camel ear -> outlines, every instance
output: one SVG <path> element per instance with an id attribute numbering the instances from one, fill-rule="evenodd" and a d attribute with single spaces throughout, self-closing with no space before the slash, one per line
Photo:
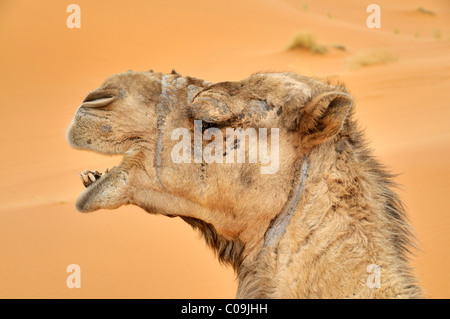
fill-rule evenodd
<path id="1" fill-rule="evenodd" d="M 309 104 L 305 106 L 300 123 L 300 129 L 302 136 L 302 143 L 306 146 L 312 146 L 327 142 L 333 138 L 342 128 L 352 106 L 353 102 L 353 98 L 348 94 L 341 92 L 329 92 L 320 95 L 313 99 Z"/>

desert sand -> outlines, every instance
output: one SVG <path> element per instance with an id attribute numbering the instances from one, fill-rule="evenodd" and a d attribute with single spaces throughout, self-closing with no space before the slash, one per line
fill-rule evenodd
<path id="1" fill-rule="evenodd" d="M 0 298 L 233 298 L 237 287 L 233 270 L 220 265 L 198 234 L 180 220 L 150 215 L 136 207 L 123 207 L 114 211 L 100 211 L 90 214 L 78 214 L 73 203 L 84 188 L 77 175 L 83 169 L 101 169 L 114 166 L 121 159 L 71 149 L 65 139 L 65 133 L 77 108 L 88 92 L 102 83 L 109 75 L 127 70 L 169 72 L 174 68 L 180 73 L 212 81 L 239 80 L 259 71 L 292 71 L 311 76 L 325 77 L 345 83 L 356 99 L 356 113 L 376 156 L 394 172 L 400 174 L 395 181 L 402 185 L 398 191 L 405 204 L 418 239 L 418 248 L 412 257 L 413 267 L 428 298 L 450 298 L 450 105 L 450 4 L 447 0 L 411 1 L 377 1 L 381 9 L 381 29 L 369 29 L 366 25 L 368 1 L 315 1 L 273 0 L 217 1 L 203 0 L 181 1 L 106 1 L 76 0 L 81 9 L 81 29 L 69 29 L 66 25 L 68 1 L 24 1 L 2 0 L 0 4 L 0 95 L 1 99 L 0 136 Z M 297 31 L 310 32 L 329 52 L 323 55 L 301 50 L 285 51 L 286 46 Z M 350 61 L 359 51 L 370 50 L 387 50 L 396 59 L 388 63 L 352 69 Z M 74 263 L 81 266 L 81 289 L 68 289 L 66 266 Z M 420 12 L 419 6 L 432 13 Z M 335 49 L 337 43 L 346 50 Z"/>

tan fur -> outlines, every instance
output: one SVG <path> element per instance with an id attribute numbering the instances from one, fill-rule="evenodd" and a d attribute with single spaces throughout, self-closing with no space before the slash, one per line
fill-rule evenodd
<path id="1" fill-rule="evenodd" d="M 237 273 L 239 283 L 237 298 L 403 298 L 420 297 L 422 293 L 411 273 L 407 257 L 413 238 L 400 201 L 392 189 L 392 177 L 371 155 L 353 119 L 353 101 L 345 88 L 292 73 L 259 73 L 241 81 L 212 84 L 201 80 L 182 76 L 174 72 L 167 74 L 129 71 L 112 76 L 88 96 L 77 112 L 68 133 L 68 141 L 73 147 L 108 154 L 124 154 L 124 159 L 118 166 L 88 186 L 77 202 L 77 208 L 84 213 L 104 208 L 113 209 L 126 204 L 134 204 L 151 213 L 180 217 L 203 234 L 206 241 L 216 252 L 220 261 L 232 265 Z M 226 164 L 187 163 L 175 164 L 171 158 L 171 149 L 178 141 L 171 140 L 171 132 L 176 128 L 188 128 L 192 133 L 194 119 L 201 119 L 207 125 L 224 129 L 228 127 L 279 128 L 280 165 L 277 174 L 260 174 L 260 163 Z M 300 168 L 305 159 L 310 165 L 304 179 L 302 191 L 285 228 L 270 245 L 265 245 L 265 237 L 287 204 L 293 201 L 293 191 L 300 180 Z M 365 268 L 371 264 L 379 265 L 381 270 L 381 288 L 369 288 L 366 282 L 369 275 Z"/>

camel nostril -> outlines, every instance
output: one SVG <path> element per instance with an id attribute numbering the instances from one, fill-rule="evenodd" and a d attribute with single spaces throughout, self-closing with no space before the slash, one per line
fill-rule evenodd
<path id="1" fill-rule="evenodd" d="M 92 142 L 91 138 L 90 140 L 89 138 L 87 141 L 87 144 L 91 144 Z"/>
<path id="2" fill-rule="evenodd" d="M 110 96 L 104 97 L 94 98 L 88 95 L 88 97 L 83 101 L 82 105 L 83 107 L 96 108 L 103 107 L 108 105 L 115 101 L 119 97 L 115 96 Z"/>

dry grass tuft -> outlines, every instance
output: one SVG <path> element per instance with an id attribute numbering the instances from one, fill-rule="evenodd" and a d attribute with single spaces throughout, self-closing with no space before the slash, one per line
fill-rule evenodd
<path id="1" fill-rule="evenodd" d="M 399 58 L 391 52 L 386 50 L 373 48 L 371 49 L 359 52 L 349 58 L 349 65 L 351 69 L 357 69 L 373 65 L 377 65 L 384 64 L 395 61 Z"/>
<path id="2" fill-rule="evenodd" d="M 333 44 L 333 48 L 338 49 L 336 50 L 347 51 L 347 49 L 344 45 L 340 44 Z"/>
<path id="3" fill-rule="evenodd" d="M 433 34 L 433 37 L 436 39 L 440 39 L 442 36 L 440 30 L 435 30 Z"/>
<path id="4" fill-rule="evenodd" d="M 419 7 L 418 6 L 417 11 L 424 14 L 433 15 L 434 17 L 435 13 L 434 12 L 428 9 L 426 9 L 423 7 Z"/>
<path id="5" fill-rule="evenodd" d="M 294 36 L 291 41 L 286 48 L 286 50 L 305 49 L 315 54 L 325 54 L 329 51 L 328 50 L 325 46 L 318 44 L 314 37 L 308 32 L 297 32 Z"/>

